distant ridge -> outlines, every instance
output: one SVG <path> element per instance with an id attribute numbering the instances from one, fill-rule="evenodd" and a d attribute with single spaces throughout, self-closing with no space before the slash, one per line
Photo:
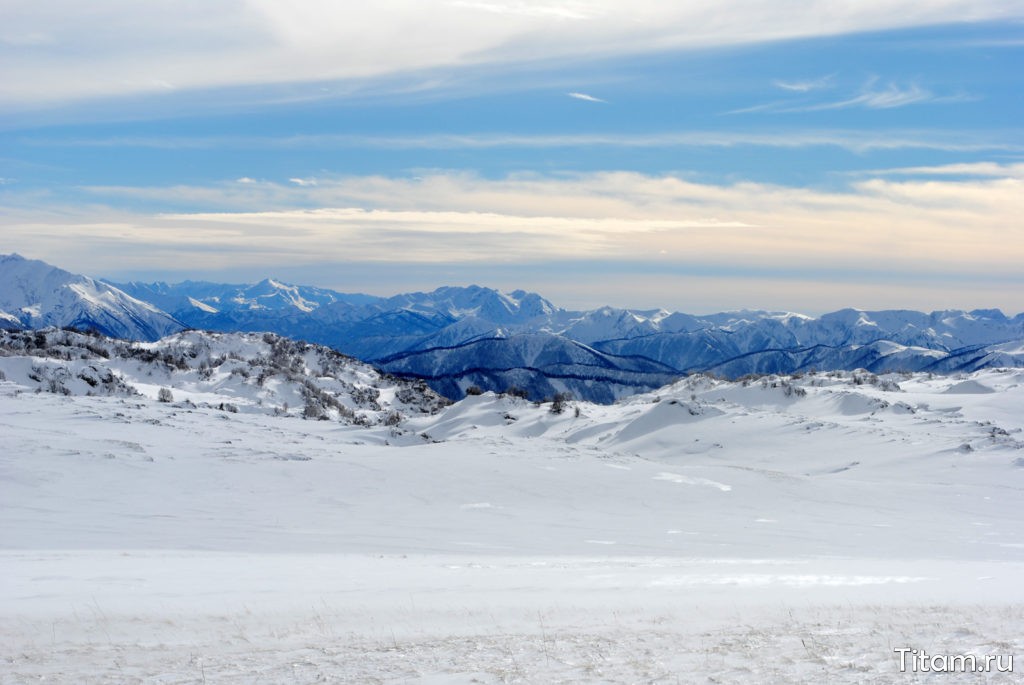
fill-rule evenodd
<path id="1" fill-rule="evenodd" d="M 648 391 L 688 373 L 709 372 L 733 379 L 748 374 L 840 370 L 960 372 L 998 366 L 1024 366 L 1024 314 L 1008 317 L 997 309 L 935 311 L 842 309 L 816 318 L 796 313 L 746 310 L 699 316 L 660 309 L 626 309 L 606 307 L 585 311 L 564 310 L 537 294 L 522 290 L 504 292 L 476 285 L 380 297 L 288 284 L 271 277 L 251 285 L 188 281 L 181 283 L 104 283 L 15 255 L 0 258 L 0 325 L 12 328 L 37 328 L 51 325 L 81 327 L 124 338 L 151 340 L 188 328 L 225 332 L 267 332 L 332 347 L 396 375 L 420 379 L 453 400 L 472 387 L 500 392 L 515 387 L 537 400 L 566 392 L 590 401 L 609 402 L 629 394 Z"/>
<path id="2" fill-rule="evenodd" d="M 744 310 L 700 316 L 658 309 L 626 309 L 606 307 L 585 311 L 562 310 L 538 294 L 520 290 L 507 293 L 479 286 L 451 287 L 384 298 L 333 293 L 333 299 L 312 310 L 254 307 L 246 297 L 214 315 L 186 298 L 210 305 L 209 292 L 187 283 L 172 286 L 154 283 L 186 304 L 171 313 L 191 325 L 222 330 L 268 330 L 325 344 L 372 363 L 388 372 L 427 380 L 433 388 L 455 400 L 471 386 L 500 392 L 514 385 L 538 399 L 567 391 L 583 399 L 607 403 L 622 395 L 649 390 L 667 379 L 694 372 L 709 372 L 733 378 L 752 373 L 788 373 L 812 370 L 932 371 L 944 373 L 1022 364 L 1015 342 L 1024 340 L 1024 313 L 1010 318 L 997 309 L 949 310 L 926 313 L 908 310 L 867 311 L 849 308 L 816 317 L 790 312 Z M 315 293 L 331 292 L 274 282 L 312 301 Z M 136 284 L 123 284 L 125 289 L 142 298 L 146 293 Z M 581 344 L 588 350 L 586 363 L 565 363 L 580 358 Z"/>

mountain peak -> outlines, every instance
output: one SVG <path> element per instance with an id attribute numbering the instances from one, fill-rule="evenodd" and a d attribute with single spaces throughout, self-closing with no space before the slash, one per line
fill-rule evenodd
<path id="1" fill-rule="evenodd" d="M 85 276 L 74 274 L 39 260 L 32 260 L 16 254 L 0 256 L 0 312 L 4 320 L 26 328 L 40 328 L 50 326 L 69 327 L 93 330 L 114 337 L 130 339 L 154 340 L 185 328 L 179 321 L 148 303 L 134 298 L 114 286 Z"/>

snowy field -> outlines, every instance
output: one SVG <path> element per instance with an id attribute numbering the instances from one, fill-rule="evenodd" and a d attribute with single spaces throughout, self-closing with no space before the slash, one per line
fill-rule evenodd
<path id="1" fill-rule="evenodd" d="M 83 397 L 30 392 L 12 373 L 0 385 L 0 683 L 317 683 L 1011 683 L 1024 677 L 1024 371 L 984 371 L 960 378 L 890 377 L 900 388 L 820 375 L 784 383 L 691 381 L 611 406 L 571 405 L 560 415 L 515 398 L 471 397 L 433 416 L 409 418 L 400 427 L 358 427 L 249 412 L 231 413 L 187 405 L 188 390 L 174 388 L 175 404 L 156 402 L 158 386 L 140 387 L 149 397 Z M 941 654 L 1016 655 L 1015 673 L 899 673 L 898 647 Z"/>

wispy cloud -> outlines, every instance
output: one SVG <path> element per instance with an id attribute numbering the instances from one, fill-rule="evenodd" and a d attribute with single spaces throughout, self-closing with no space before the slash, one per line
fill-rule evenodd
<path id="1" fill-rule="evenodd" d="M 600 103 L 607 103 L 607 101 L 582 92 L 567 92 L 568 97 L 585 101 L 589 102 Z"/>
<path id="2" fill-rule="evenodd" d="M 963 93 L 948 95 L 938 95 L 915 83 L 903 85 L 892 82 L 880 87 L 877 78 L 873 77 L 855 95 L 837 100 L 794 103 L 790 100 L 779 100 L 727 111 L 726 114 L 769 113 L 791 113 L 836 110 L 853 108 L 878 109 L 891 109 L 920 104 L 946 104 L 973 101 L 976 97 Z M 789 88 L 795 92 L 810 92 L 796 88 Z"/>
<path id="3" fill-rule="evenodd" d="M 831 87 L 835 74 L 831 74 L 815 79 L 790 81 L 776 80 L 772 83 L 777 87 L 784 90 L 801 93 L 806 93 L 815 90 Z"/>
<path id="4" fill-rule="evenodd" d="M 1014 163 L 1008 164 L 993 162 L 976 162 L 929 166 L 902 167 L 887 169 L 879 169 L 861 172 L 856 175 L 889 176 L 918 176 L 1007 178 L 1024 179 L 1024 163 Z"/>
<path id="5" fill-rule="evenodd" d="M 873 81 L 859 94 L 853 97 L 837 101 L 787 109 L 781 111 L 814 111 L 844 109 L 854 107 L 862 107 L 872 109 L 888 109 L 929 102 L 934 102 L 940 100 L 933 93 L 914 84 L 904 87 L 891 83 L 881 88 L 875 88 Z"/>
<path id="6" fill-rule="evenodd" d="M 50 208 L 51 198 L 40 201 L 38 209 L 9 210 L 3 231 L 11 248 L 42 254 L 69 246 L 92 252 L 100 260 L 113 241 L 118 241 L 117 260 L 123 250 L 155 264 L 166 259 L 163 247 L 194 252 L 194 259 L 230 265 L 238 260 L 275 260 L 295 264 L 306 261 L 446 263 L 492 263 L 496 254 L 511 262 L 530 263 L 554 259 L 650 260 L 665 252 L 717 264 L 798 268 L 810 262 L 820 266 L 868 263 L 899 270 L 988 274 L 1017 273 L 1024 258 L 1024 228 L 1017 219 L 1024 211 L 1024 181 L 1010 174 L 983 178 L 892 181 L 880 176 L 859 180 L 842 193 L 755 183 L 716 185 L 692 182 L 675 176 L 649 176 L 629 171 L 562 176 L 520 175 L 490 180 L 470 174 L 433 174 L 412 178 L 366 176 L 320 179 L 317 185 L 225 183 L 217 186 L 133 188 L 96 187 L 87 190 L 98 200 L 107 204 L 142 199 L 172 206 L 221 207 L 220 211 L 150 214 L 98 209 L 94 203 L 75 210 Z"/>
<path id="7" fill-rule="evenodd" d="M 289 181 L 291 183 L 301 187 L 310 187 L 319 185 L 317 179 L 313 178 L 290 178 Z"/>
<path id="8" fill-rule="evenodd" d="M 842 192 L 745 182 L 723 185 L 697 183 L 678 177 L 615 172 L 552 176 L 531 174 L 489 179 L 470 174 L 437 173 L 411 178 L 364 176 L 318 179 L 317 186 L 263 181 L 206 186 L 87 188 L 96 201 L 71 208 L 56 205 L 52 196 L 8 204 L 2 221 L 6 248 L 72 267 L 88 262 L 90 272 L 166 270 L 171 263 L 211 271 L 244 267 L 267 274 L 311 264 L 356 265 L 380 284 L 383 271 L 396 275 L 431 268 L 441 283 L 452 268 L 486 279 L 501 264 L 518 274 L 539 272 L 551 261 L 567 265 L 561 270 L 546 270 L 546 281 L 531 284 L 555 295 L 579 285 L 586 264 L 601 264 L 601 277 L 588 284 L 610 293 L 608 274 L 626 274 L 636 303 L 664 297 L 667 273 L 687 275 L 689 285 L 700 290 L 716 280 L 694 276 L 693 264 L 708 274 L 734 273 L 732 279 L 719 279 L 736 305 L 751 305 L 782 281 L 751 278 L 750 273 L 800 274 L 806 271 L 852 273 L 869 267 L 906 283 L 947 283 L 956 278 L 956 290 L 933 288 L 930 306 L 948 306 L 951 298 L 973 305 L 1022 309 L 1020 263 L 1024 263 L 1024 183 L 1015 164 L 1006 169 L 974 165 L 975 178 L 957 178 L 952 169 L 938 168 L 931 178 L 894 181 L 882 174 L 856 181 Z M 792 308 L 827 292 L 832 307 L 863 303 L 856 285 L 791 279 L 777 301 Z M 218 207 L 215 211 L 148 213 L 116 209 L 141 198 L 171 207 Z M 887 305 L 908 305 L 891 287 Z"/>
<path id="9" fill-rule="evenodd" d="M 787 111 L 783 109 L 791 106 L 791 101 L 787 100 L 778 100 L 730 110 L 722 113 L 728 115 L 734 115 L 765 112 L 774 112 Z"/>
<path id="10" fill-rule="evenodd" d="M 505 0 L 434 1 L 387 3 L 340 3 L 333 0 L 242 0 L 238 2 L 200 3 L 186 14 L 173 2 L 124 2 L 120 0 L 50 0 L 45 3 L 20 3 L 18 12 L 5 17 L 0 64 L 15 65 L 0 69 L 0 100 L 5 111 L 108 97 L 160 94 L 171 83 L 181 92 L 253 86 L 382 80 L 435 68 L 450 76 L 464 68 L 484 68 L 597 56 L 602 58 L 941 24 L 964 20 L 979 21 L 1024 18 L 1024 7 L 1001 0 L 946 0 L 941 3 L 900 0 L 862 2 L 848 12 L 835 13 L 832 0 L 808 0 L 797 7 L 768 0 L 724 0 L 715 4 L 633 0 L 629 3 L 585 2 L 546 3 Z M 551 33 L 561 18 L 569 22 L 570 30 Z"/>
<path id="11" fill-rule="evenodd" d="M 915 149 L 957 152 L 1024 152 L 1024 143 L 1015 142 L 1020 132 L 994 131 L 895 130 L 877 131 L 825 129 L 790 132 L 718 131 L 691 131 L 638 134 L 609 132 L 581 134 L 559 133 L 535 135 L 510 133 L 390 135 L 322 134 L 279 136 L 173 136 L 145 137 L 141 136 L 73 139 L 21 138 L 20 142 L 31 145 L 63 147 L 110 147 L 170 149 L 244 149 L 248 150 L 313 149 L 344 149 L 355 148 L 409 150 L 441 150 L 509 148 L 620 147 L 626 148 L 665 147 L 737 147 L 744 146 L 777 148 L 836 147 L 858 152 L 878 150 Z"/>

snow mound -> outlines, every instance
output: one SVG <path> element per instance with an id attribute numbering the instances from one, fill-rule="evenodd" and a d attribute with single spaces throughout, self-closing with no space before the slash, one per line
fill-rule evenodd
<path id="1" fill-rule="evenodd" d="M 713 417 L 723 415 L 722 411 L 712 406 L 701 405 L 695 402 L 683 402 L 676 400 L 666 400 L 653 405 L 651 409 L 645 412 L 639 417 L 631 421 L 615 435 L 614 442 L 619 443 L 640 440 L 650 439 L 665 430 L 678 430 L 680 427 Z"/>
<path id="2" fill-rule="evenodd" d="M 946 390 L 944 394 L 990 394 L 996 391 L 992 388 L 987 386 L 975 380 L 966 380 L 955 384 Z"/>

